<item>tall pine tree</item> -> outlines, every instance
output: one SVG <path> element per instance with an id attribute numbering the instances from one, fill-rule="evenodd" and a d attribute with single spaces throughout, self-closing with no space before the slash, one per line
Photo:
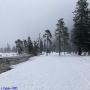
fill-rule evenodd
<path id="1" fill-rule="evenodd" d="M 73 42 L 76 46 L 78 54 L 81 55 L 83 51 L 87 51 L 88 49 L 87 45 L 88 47 L 88 36 L 87 38 L 88 34 L 89 26 L 88 18 L 89 20 L 88 15 L 88 5 L 87 0 L 78 0 L 76 7 L 76 10 L 74 12 L 74 20 L 73 18 L 74 22 L 74 24 L 73 35 L 72 33 L 73 37 L 72 35 L 73 41 L 72 39 Z"/>
<path id="2" fill-rule="evenodd" d="M 33 51 L 33 44 L 29 36 L 27 42 L 28 53 L 31 54 Z"/>
<path id="3" fill-rule="evenodd" d="M 45 40 L 46 44 L 46 54 L 47 56 L 50 51 L 50 45 L 52 44 L 51 37 L 52 39 L 52 35 L 50 31 L 51 30 L 45 30 L 45 35 L 44 33 L 43 38 L 45 38 L 46 42 Z"/>
<path id="4" fill-rule="evenodd" d="M 66 48 L 66 44 L 68 44 L 69 35 L 68 30 L 68 29 L 65 25 L 65 23 L 62 17 L 60 20 L 59 18 L 57 25 L 56 23 L 57 27 L 57 28 L 55 32 L 56 38 L 58 41 L 59 53 L 59 57 L 62 50 L 62 48 L 65 53 Z"/>

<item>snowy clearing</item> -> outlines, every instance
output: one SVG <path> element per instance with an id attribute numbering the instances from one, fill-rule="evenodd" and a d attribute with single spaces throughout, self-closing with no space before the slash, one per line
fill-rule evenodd
<path id="1" fill-rule="evenodd" d="M 18 90 L 90 90 L 90 58 L 89 56 L 85 57 L 73 56 L 61 56 L 61 57 L 53 55 L 48 56 L 42 55 L 43 56 L 39 56 L 31 58 L 30 59 L 29 61 L 16 65 L 13 69 L 2 74 L 0 74 L 0 88 L 3 87 L 18 87 Z"/>

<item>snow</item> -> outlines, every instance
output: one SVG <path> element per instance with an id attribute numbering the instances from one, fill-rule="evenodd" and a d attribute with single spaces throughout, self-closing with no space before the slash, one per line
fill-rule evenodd
<path id="1" fill-rule="evenodd" d="M 0 74 L 0 87 L 18 87 L 18 90 L 90 90 L 90 61 L 89 56 L 85 57 L 86 56 L 72 56 L 68 55 L 64 56 L 60 56 L 60 57 L 54 53 L 54 55 L 52 54 L 49 56 L 41 55 L 43 56 L 37 56 L 32 58 L 31 57 L 29 61 L 16 65 L 13 69 L 4 73 Z"/>
<path id="2" fill-rule="evenodd" d="M 0 57 L 9 57 L 18 56 L 18 54 L 16 53 L 0 53 Z"/>

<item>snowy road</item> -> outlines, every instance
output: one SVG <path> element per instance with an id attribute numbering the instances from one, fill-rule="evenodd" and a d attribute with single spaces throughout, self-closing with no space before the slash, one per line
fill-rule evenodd
<path id="1" fill-rule="evenodd" d="M 60 56 L 54 56 L 50 55 L 52 56 L 39 56 L 31 58 L 32 61 L 28 61 L 17 65 L 11 70 L 2 74 L 0 74 L 0 88 L 3 87 L 18 87 L 18 90 L 90 90 L 90 57 L 86 57 L 64 56 L 58 57 Z"/>

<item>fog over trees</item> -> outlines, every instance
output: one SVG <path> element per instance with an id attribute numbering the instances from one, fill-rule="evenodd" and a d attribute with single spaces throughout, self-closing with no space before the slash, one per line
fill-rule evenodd
<path id="1" fill-rule="evenodd" d="M 89 4 L 88 0 L 78 0 L 76 4 L 76 8 L 71 13 L 73 14 L 73 18 L 69 18 L 70 21 L 74 20 L 73 21 L 72 23 L 71 21 L 72 28 L 70 31 L 70 26 L 68 26 L 67 22 L 63 16 L 58 19 L 55 25 L 55 28 L 53 28 L 55 30 L 53 30 L 50 28 L 44 27 L 47 28 L 43 30 L 39 32 L 38 30 L 38 36 L 34 35 L 34 37 L 38 37 L 35 39 L 31 39 L 33 38 L 31 34 L 31 36 L 27 34 L 29 36 L 23 39 L 22 37 L 22 39 L 18 37 L 16 38 L 19 38 L 15 40 L 15 44 L 12 48 L 8 43 L 7 46 L 5 48 L 1 48 L 0 51 L 3 52 L 17 52 L 18 54 L 22 54 L 24 53 L 36 55 L 41 54 L 44 52 L 46 52 L 46 56 L 47 55 L 52 52 L 58 52 L 60 57 L 62 51 L 63 53 L 64 51 L 64 55 L 67 51 L 68 53 L 72 53 L 72 52 L 79 55 L 83 55 L 84 52 L 84 55 L 89 55 L 90 53 L 90 7 L 89 9 L 90 4 Z M 63 11 L 64 13 L 64 10 L 60 11 L 62 12 Z M 68 14 L 68 10 L 67 9 L 67 14 Z M 45 20 L 42 21 L 42 22 L 43 23 Z M 70 24 L 69 20 L 68 23 Z M 47 25 L 50 26 L 50 25 L 51 24 Z M 68 15 L 66 16 L 69 17 Z M 40 27 L 42 27 L 41 25 Z"/>

